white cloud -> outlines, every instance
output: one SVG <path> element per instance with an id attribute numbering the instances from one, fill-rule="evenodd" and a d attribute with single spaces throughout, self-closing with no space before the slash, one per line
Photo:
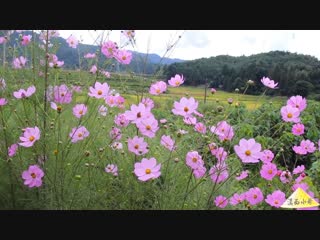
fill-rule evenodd
<path id="1" fill-rule="evenodd" d="M 315 56 L 320 59 L 320 30 L 188 30 L 184 32 L 183 30 L 136 30 L 136 47 L 134 50 L 141 52 L 147 52 L 159 54 L 161 57 L 166 51 L 167 47 L 175 42 L 179 36 L 182 36 L 178 43 L 169 56 L 173 58 L 179 58 L 189 60 L 226 54 L 236 56 L 246 55 L 246 56 L 263 52 L 278 50 L 293 52 Z M 102 31 L 72 30 L 60 30 L 61 36 L 65 38 L 73 34 L 79 38 L 82 37 L 84 43 L 93 44 L 94 40 Z M 119 43 L 121 40 L 121 30 L 115 30 L 117 31 L 105 32 L 105 37 L 108 33 L 108 39 L 115 41 Z M 130 46 L 128 49 L 133 50 Z"/>

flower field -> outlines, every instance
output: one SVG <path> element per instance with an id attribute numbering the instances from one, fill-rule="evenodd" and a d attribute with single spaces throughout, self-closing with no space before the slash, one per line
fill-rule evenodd
<path id="1" fill-rule="evenodd" d="M 33 36 L 20 33 L 21 38 L 16 41 L 21 52 L 8 49 L 7 55 L 12 57 L 12 61 L 0 68 L 0 209 L 44 209 L 73 210 L 77 209 L 122 210 L 164 210 L 170 209 L 223 210 L 277 210 L 296 189 L 301 188 L 319 203 L 320 179 L 320 103 L 298 95 L 287 97 L 273 97 L 265 96 L 266 91 L 279 91 L 276 80 L 267 76 L 257 80 L 264 84 L 265 92 L 260 96 L 250 96 L 243 92 L 228 93 L 215 89 L 184 86 L 186 79 L 179 71 L 169 79 L 162 79 L 157 75 L 146 78 L 131 73 L 119 74 L 105 70 L 115 62 L 125 66 L 129 64 L 132 58 L 131 52 L 108 40 L 101 41 L 99 53 L 88 52 L 80 57 L 88 63 L 89 69 L 69 70 L 63 68 L 64 61 L 55 55 L 57 48 L 53 42 L 59 31 L 47 30 L 40 33 L 41 42 L 36 42 Z M 66 41 L 70 48 L 77 48 L 78 40 L 71 35 Z M 129 43 L 134 40 L 134 31 L 123 31 Z M 105 66 L 98 65 L 97 58 L 105 58 Z M 244 89 L 250 88 L 255 81 L 249 80 Z M 317 206 L 298 210 L 318 210 Z M 0 44 L 5 44 L 5 38 L 0 35 Z"/>

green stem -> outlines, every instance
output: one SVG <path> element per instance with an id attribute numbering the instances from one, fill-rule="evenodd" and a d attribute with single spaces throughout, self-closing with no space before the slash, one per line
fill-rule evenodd
<path id="1" fill-rule="evenodd" d="M 187 194 L 189 187 L 192 177 L 192 172 L 193 174 L 192 170 L 190 173 L 189 180 L 188 181 L 186 190 L 184 196 L 183 202 L 181 207 L 181 211 L 184 207 L 184 205 L 188 195 Z"/>

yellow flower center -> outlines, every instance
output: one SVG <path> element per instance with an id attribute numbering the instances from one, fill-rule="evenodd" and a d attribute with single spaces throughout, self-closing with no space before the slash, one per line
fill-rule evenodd
<path id="1" fill-rule="evenodd" d="M 287 116 L 288 118 L 292 118 L 293 117 L 292 113 L 288 113 Z"/>
<path id="2" fill-rule="evenodd" d="M 142 114 L 141 116 L 141 112 L 138 112 L 137 114 L 137 118 L 141 118 Z"/>
<path id="3" fill-rule="evenodd" d="M 181 82 L 177 81 L 175 83 L 176 86 L 180 85 L 180 83 Z"/>
<path id="4" fill-rule="evenodd" d="M 188 107 L 184 107 L 184 111 L 187 112 L 189 111 Z"/>
<path id="5" fill-rule="evenodd" d="M 126 56 L 122 56 L 122 60 L 126 60 Z"/>
<path id="6" fill-rule="evenodd" d="M 139 147 L 139 145 L 137 144 L 133 146 L 135 147 L 133 148 L 138 149 Z"/>
<path id="7" fill-rule="evenodd" d="M 146 174 L 150 174 L 151 173 L 151 169 L 146 169 L 145 172 Z"/>
<path id="8" fill-rule="evenodd" d="M 253 196 L 254 200 L 255 199 L 258 197 L 255 193 Z"/>
<path id="9" fill-rule="evenodd" d="M 149 125 L 147 125 L 146 128 L 147 130 L 151 130 L 151 126 Z"/>
<path id="10" fill-rule="evenodd" d="M 274 204 L 279 204 L 279 202 L 280 201 L 276 200 L 275 199 Z"/>
<path id="11" fill-rule="evenodd" d="M 80 110 L 79 113 L 81 116 L 83 114 L 83 110 Z"/>
<path id="12" fill-rule="evenodd" d="M 100 90 L 99 89 L 97 93 L 99 94 L 97 95 L 102 95 L 102 91 Z"/>
<path id="13" fill-rule="evenodd" d="M 158 90 L 157 88 L 156 93 L 160 93 L 161 92 L 159 88 Z"/>
<path id="14" fill-rule="evenodd" d="M 83 134 L 82 133 L 78 133 L 78 136 L 79 138 L 83 136 Z"/>
<path id="15" fill-rule="evenodd" d="M 198 159 L 194 157 L 193 156 L 192 160 L 195 164 L 196 163 Z"/>
<path id="16" fill-rule="evenodd" d="M 29 138 L 29 142 L 30 140 L 31 142 L 36 138 L 34 136 L 30 136 Z"/>
<path id="17" fill-rule="evenodd" d="M 268 170 L 268 174 L 272 174 L 274 172 L 271 170 L 272 169 Z"/>
<path id="18" fill-rule="evenodd" d="M 250 156 L 251 155 L 251 151 L 250 150 L 246 150 L 245 153 L 246 156 Z"/>
<path id="19" fill-rule="evenodd" d="M 31 177 L 34 178 L 36 178 L 36 174 L 35 173 L 31 173 Z"/>
<path id="20" fill-rule="evenodd" d="M 60 112 L 62 111 L 62 106 L 57 106 L 57 111 Z"/>
<path id="21" fill-rule="evenodd" d="M 61 93 L 61 96 L 64 97 L 66 95 L 63 93 Z"/>

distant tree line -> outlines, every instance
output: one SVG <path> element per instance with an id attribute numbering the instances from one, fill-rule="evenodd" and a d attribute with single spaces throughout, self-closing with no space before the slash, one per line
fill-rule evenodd
<path id="1" fill-rule="evenodd" d="M 271 51 L 273 52 L 264 53 L 248 56 L 235 57 L 224 55 L 209 58 L 205 58 L 179 63 L 174 63 L 164 67 L 164 74 L 168 79 L 176 74 L 183 74 L 185 78 L 185 84 L 194 86 L 203 84 L 207 81 L 211 87 L 220 88 L 225 91 L 232 92 L 237 88 L 241 91 L 245 90 L 247 80 L 252 80 L 255 82 L 254 86 L 248 88 L 247 94 L 259 94 L 264 91 L 263 85 L 260 81 L 263 76 L 269 77 L 279 83 L 279 91 L 268 91 L 267 94 L 272 95 L 277 95 L 288 96 L 296 94 L 307 96 L 311 93 L 320 93 L 320 62 L 317 58 L 307 55 L 278 51 Z"/>

